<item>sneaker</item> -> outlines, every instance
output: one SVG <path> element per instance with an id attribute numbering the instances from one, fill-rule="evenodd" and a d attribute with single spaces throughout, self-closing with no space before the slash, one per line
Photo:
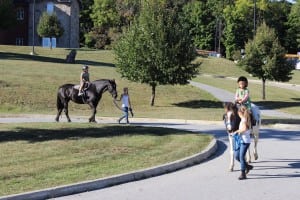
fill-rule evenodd
<path id="1" fill-rule="evenodd" d="M 80 92 L 79 91 L 78 96 L 82 96 L 82 94 L 84 93 Z"/>

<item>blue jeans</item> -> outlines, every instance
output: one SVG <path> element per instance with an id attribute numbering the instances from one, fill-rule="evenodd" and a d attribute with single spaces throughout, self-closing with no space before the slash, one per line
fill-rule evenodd
<path id="1" fill-rule="evenodd" d="M 129 123 L 128 116 L 128 107 L 124 107 L 122 108 L 123 112 L 123 116 L 118 120 L 120 121 L 125 118 L 126 118 L 126 123 Z"/>
<path id="2" fill-rule="evenodd" d="M 246 153 L 250 145 L 250 143 L 241 143 L 240 148 L 236 151 L 235 151 L 234 155 L 236 160 L 240 162 L 242 172 L 244 170 L 246 170 L 246 166 L 247 164 L 245 159 Z"/>

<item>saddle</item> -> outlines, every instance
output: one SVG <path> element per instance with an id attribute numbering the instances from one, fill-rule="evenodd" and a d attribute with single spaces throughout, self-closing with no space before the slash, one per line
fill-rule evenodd
<path id="1" fill-rule="evenodd" d="M 90 82 L 85 82 L 87 83 L 84 83 L 83 87 L 83 91 L 84 91 L 88 89 L 90 89 L 88 88 L 92 85 L 91 84 Z M 79 90 L 80 86 L 79 83 L 78 85 L 74 85 L 73 88 L 77 90 Z"/>
<path id="2" fill-rule="evenodd" d="M 82 93 L 84 94 L 80 95 L 82 98 L 84 102 L 85 102 L 87 98 L 87 94 L 86 91 L 88 90 L 91 85 L 91 83 L 87 82 L 88 83 L 84 83 L 82 90 Z M 73 89 L 78 90 L 79 93 L 79 91 L 80 85 L 75 85 L 74 84 Z"/>

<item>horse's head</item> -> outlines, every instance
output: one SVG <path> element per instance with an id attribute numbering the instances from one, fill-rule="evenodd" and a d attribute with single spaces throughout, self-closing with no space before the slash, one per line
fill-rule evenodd
<path id="1" fill-rule="evenodd" d="M 227 102 L 223 104 L 225 105 L 224 106 L 225 114 L 223 115 L 223 119 L 227 132 L 231 133 L 237 130 L 238 128 L 240 119 L 237 113 L 237 108 L 235 104 L 231 102 Z"/>
<path id="2" fill-rule="evenodd" d="M 109 80 L 109 83 L 107 88 L 110 93 L 114 99 L 116 99 L 118 95 L 117 94 L 117 88 L 115 87 L 117 87 L 114 78 L 113 80 Z"/>

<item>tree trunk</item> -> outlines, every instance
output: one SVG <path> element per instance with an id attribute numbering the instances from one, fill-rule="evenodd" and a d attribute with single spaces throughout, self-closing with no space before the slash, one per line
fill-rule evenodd
<path id="1" fill-rule="evenodd" d="M 52 37 L 50 37 L 50 50 L 52 50 Z"/>
<path id="2" fill-rule="evenodd" d="M 262 79 L 262 99 L 265 100 L 265 87 L 266 79 Z"/>
<path id="3" fill-rule="evenodd" d="M 156 85 L 151 85 L 152 89 L 151 102 L 151 104 L 149 105 L 154 106 L 155 97 L 155 93 Z"/>

